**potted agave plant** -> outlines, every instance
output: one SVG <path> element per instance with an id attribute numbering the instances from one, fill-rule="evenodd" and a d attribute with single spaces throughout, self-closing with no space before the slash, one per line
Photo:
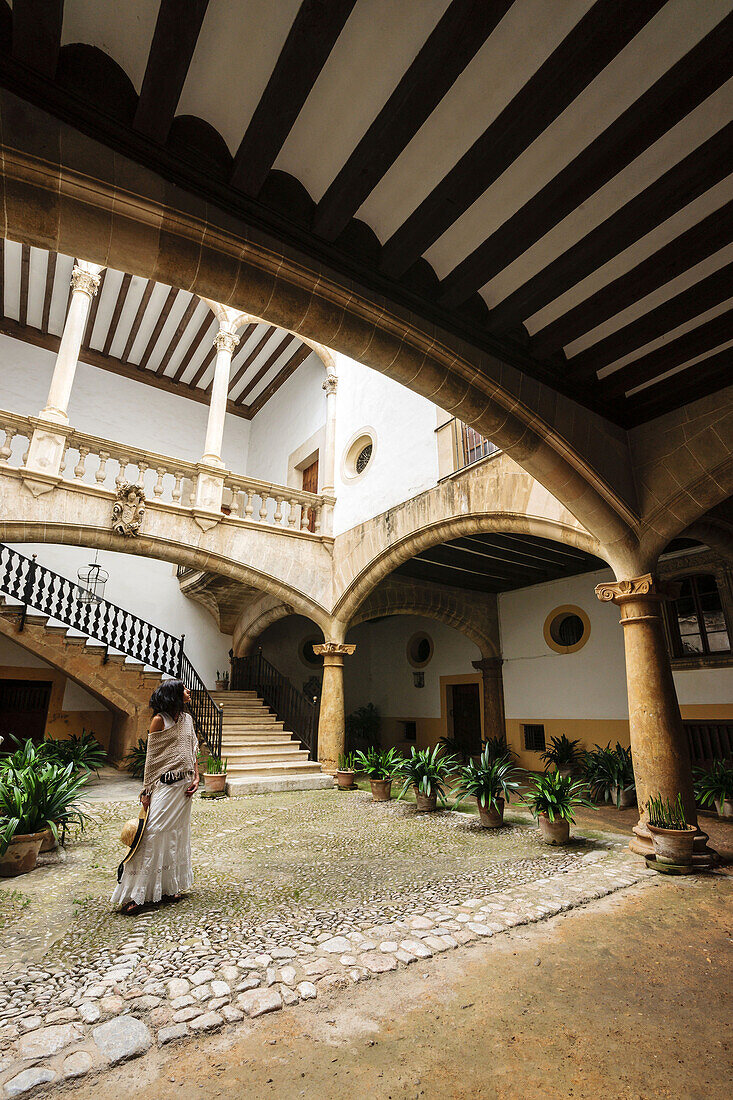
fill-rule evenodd
<path id="1" fill-rule="evenodd" d="M 695 793 L 699 804 L 705 808 L 714 805 L 719 816 L 724 819 L 733 819 L 733 763 L 723 760 L 716 760 L 709 769 L 695 768 Z"/>
<path id="2" fill-rule="evenodd" d="M 401 764 L 401 757 L 395 747 L 388 750 L 371 747 L 365 752 L 357 752 L 354 757 L 354 766 L 360 771 L 364 772 L 369 778 L 373 800 L 377 802 L 387 801 L 391 800 L 391 789 L 393 778 Z"/>
<path id="3" fill-rule="evenodd" d="M 654 849 L 654 862 L 657 869 L 672 873 L 688 873 L 692 868 L 692 862 L 694 839 L 697 831 L 696 827 L 687 822 L 681 795 L 679 792 L 674 802 L 659 795 L 650 798 L 646 805 L 648 819 L 647 823 Z"/>
<path id="4" fill-rule="evenodd" d="M 354 785 L 355 774 L 354 757 L 351 753 L 338 755 L 338 768 L 336 774 L 337 784 L 339 789 L 344 790 L 352 789 Z"/>
<path id="5" fill-rule="evenodd" d="M 500 828 L 503 824 L 504 808 L 512 790 L 517 790 L 522 772 L 507 756 L 492 760 L 489 746 L 484 748 L 478 763 L 471 761 L 462 768 L 456 792 L 459 797 L 456 807 L 467 797 L 472 796 L 476 798 L 481 825 L 486 828 Z"/>
<path id="6" fill-rule="evenodd" d="M 399 766 L 399 775 L 404 781 L 398 798 L 402 798 L 411 787 L 416 792 L 417 812 L 431 812 L 436 810 L 439 799 L 442 806 L 446 807 L 445 785 L 450 775 L 458 769 L 460 763 L 455 756 L 443 754 L 442 746 L 436 745 L 432 750 L 428 748 L 419 750 L 412 747 L 410 757 L 402 760 Z"/>
<path id="7" fill-rule="evenodd" d="M 225 670 L 222 673 L 217 670 L 216 681 L 216 687 L 217 691 L 228 691 L 229 689 L 230 678 L 229 671 Z"/>
<path id="8" fill-rule="evenodd" d="M 210 755 L 206 763 L 206 768 L 203 774 L 205 793 L 208 795 L 224 793 L 226 786 L 226 776 L 228 759 Z"/>
<path id="9" fill-rule="evenodd" d="M 566 777 L 570 776 L 580 760 L 579 740 L 569 740 L 565 734 L 550 738 L 550 747 L 543 752 L 541 757 L 545 763 L 546 772 L 552 767 L 562 775 Z"/>
<path id="10" fill-rule="evenodd" d="M 583 783 L 566 776 L 556 770 L 531 777 L 526 800 L 533 814 L 538 821 L 540 834 L 543 840 L 554 845 L 562 845 L 568 842 L 570 835 L 570 824 L 574 824 L 573 810 L 578 805 L 592 806 L 585 793 L 586 789 Z"/>
<path id="11" fill-rule="evenodd" d="M 597 801 L 613 802 L 619 810 L 630 808 L 636 801 L 636 794 L 631 749 L 623 746 L 618 742 L 613 750 L 609 743 L 604 747 L 596 745 L 594 749 L 583 754 L 582 761 L 582 772 L 592 796 Z"/>
<path id="12" fill-rule="evenodd" d="M 86 781 L 87 775 L 75 775 L 72 763 L 66 766 L 48 761 L 19 769 L 5 762 L 0 779 L 0 877 L 11 877 L 33 870 L 45 840 L 50 842 L 46 846 L 49 850 L 57 845 L 59 829 L 73 822 L 83 827 L 85 816 L 76 804 L 80 790 Z"/>

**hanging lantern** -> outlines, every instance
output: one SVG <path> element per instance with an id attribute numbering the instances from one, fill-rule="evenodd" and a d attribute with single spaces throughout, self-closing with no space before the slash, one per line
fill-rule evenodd
<path id="1" fill-rule="evenodd" d="M 94 560 L 87 568 L 79 570 L 77 574 L 79 582 L 77 589 L 77 602 L 84 604 L 99 604 L 103 598 L 105 586 L 109 576 L 108 572 L 99 565 L 97 560 L 98 556 L 98 551 Z"/>

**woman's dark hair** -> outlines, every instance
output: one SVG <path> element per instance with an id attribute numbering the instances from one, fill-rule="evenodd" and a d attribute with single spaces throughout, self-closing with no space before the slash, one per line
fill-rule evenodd
<path id="1" fill-rule="evenodd" d="M 180 679 L 170 679 L 163 682 L 153 693 L 150 700 L 150 706 L 154 715 L 164 713 L 176 720 L 185 708 L 184 693 L 185 685 Z"/>

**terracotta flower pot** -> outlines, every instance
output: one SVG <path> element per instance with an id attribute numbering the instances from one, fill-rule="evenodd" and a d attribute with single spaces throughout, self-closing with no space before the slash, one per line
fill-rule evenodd
<path id="1" fill-rule="evenodd" d="M 204 772 L 204 784 L 206 793 L 220 793 L 225 791 L 226 783 L 226 772 L 214 774 Z"/>
<path id="2" fill-rule="evenodd" d="M 339 789 L 351 789 L 354 784 L 355 771 L 351 770 L 342 770 L 338 769 L 336 773 L 337 783 Z"/>
<path id="3" fill-rule="evenodd" d="M 716 810 L 719 816 L 724 819 L 729 819 L 733 818 L 733 800 L 728 799 L 724 800 L 715 799 L 715 804 Z"/>
<path id="4" fill-rule="evenodd" d="M 636 805 L 636 793 L 634 788 L 621 790 L 619 798 L 618 788 L 614 787 L 611 790 L 611 799 L 614 805 L 620 810 L 624 810 L 632 807 Z"/>
<path id="5" fill-rule="evenodd" d="M 494 800 L 491 808 L 485 808 L 479 800 L 478 805 L 478 809 L 481 825 L 486 828 L 499 828 L 503 826 L 503 819 L 505 804 L 503 797 Z"/>
<path id="6" fill-rule="evenodd" d="M 557 768 L 558 773 L 564 778 L 570 778 L 573 774 L 573 766 L 561 766 Z"/>
<path id="7" fill-rule="evenodd" d="M 437 804 L 437 795 L 435 794 L 428 796 L 416 790 L 416 807 L 418 812 L 432 812 L 436 810 Z"/>
<path id="8" fill-rule="evenodd" d="M 43 831 L 43 838 L 40 849 L 40 853 L 50 852 L 56 850 L 58 846 L 58 841 L 54 836 L 50 828 L 48 828 Z"/>
<path id="9" fill-rule="evenodd" d="M 563 845 L 569 842 L 570 828 L 569 822 L 563 819 L 558 819 L 552 822 L 546 814 L 540 814 L 539 819 L 539 829 L 542 839 L 547 843 L 554 845 Z"/>
<path id="10" fill-rule="evenodd" d="M 692 862 L 694 839 L 697 831 L 695 827 L 691 826 L 686 829 L 664 829 L 648 824 L 649 833 L 651 834 L 655 855 L 657 862 L 667 864 L 688 864 Z"/>
<path id="11" fill-rule="evenodd" d="M 391 798 L 391 792 L 392 780 L 388 779 L 382 780 L 370 779 L 370 783 L 373 801 L 378 802 L 389 801 Z"/>
<path id="12" fill-rule="evenodd" d="M 0 856 L 0 877 L 13 877 L 29 872 L 35 868 L 39 852 L 45 834 L 44 830 L 31 834 L 16 834 L 4 855 Z"/>

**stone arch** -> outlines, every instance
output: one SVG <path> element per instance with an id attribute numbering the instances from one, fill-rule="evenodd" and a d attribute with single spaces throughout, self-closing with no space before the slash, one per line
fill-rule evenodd
<path id="1" fill-rule="evenodd" d="M 305 611 L 282 601 L 268 594 L 264 594 L 261 598 L 251 604 L 244 610 L 237 623 L 233 635 L 233 645 L 234 655 L 239 657 L 248 655 L 254 648 L 259 638 L 269 626 L 292 615 L 301 615 L 311 620 L 318 629 L 326 636 L 325 624 L 318 621 Z"/>

